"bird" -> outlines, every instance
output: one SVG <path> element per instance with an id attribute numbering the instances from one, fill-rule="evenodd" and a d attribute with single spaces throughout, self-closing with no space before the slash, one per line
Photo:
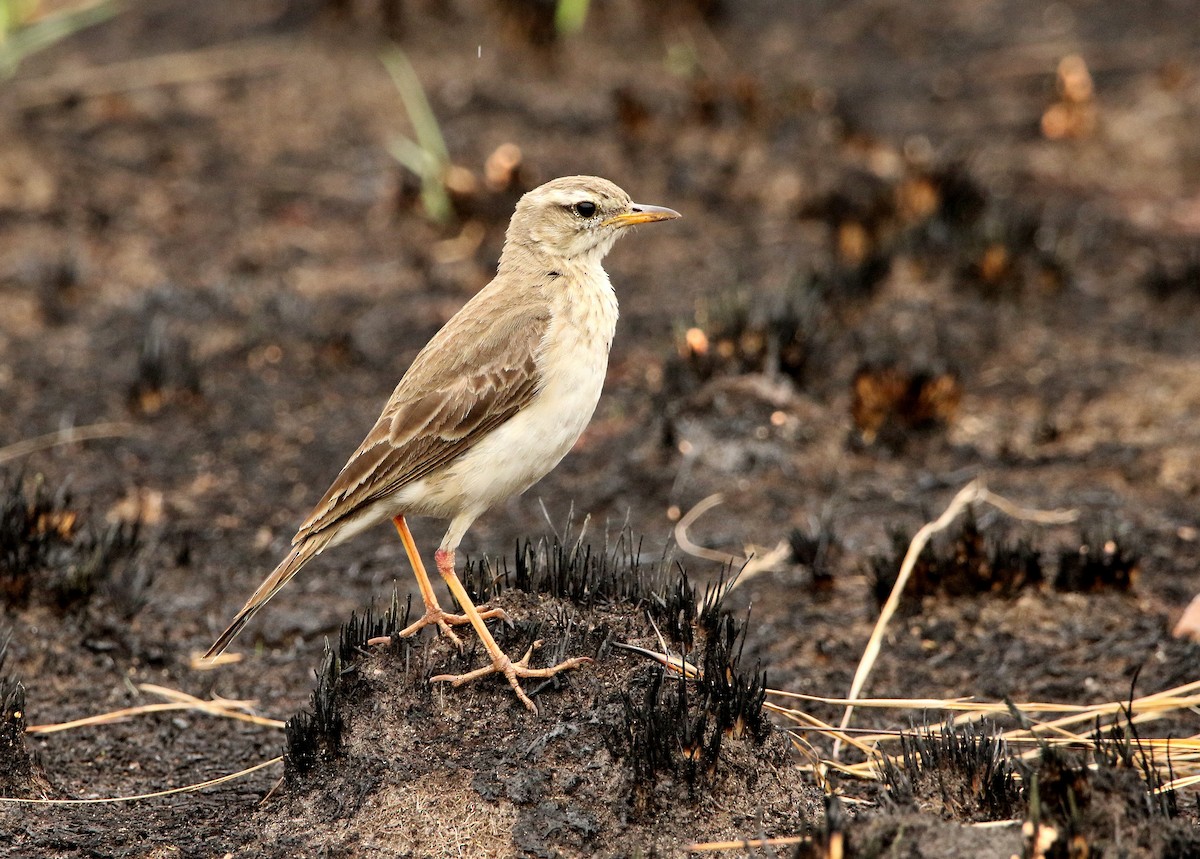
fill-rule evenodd
<path id="1" fill-rule="evenodd" d="M 425 614 L 398 634 L 406 638 L 431 625 L 461 648 L 453 627 L 469 623 L 486 649 L 491 663 L 471 673 L 431 677 L 457 686 L 490 674 L 503 675 L 523 705 L 536 715 L 537 707 L 522 688 L 521 678 L 543 678 L 592 662 L 586 657 L 575 657 L 548 668 L 530 668 L 531 649 L 515 661 L 500 649 L 484 621 L 507 617 L 502 610 L 475 606 L 455 571 L 455 552 L 467 530 L 489 508 L 528 489 L 561 462 L 589 422 L 600 397 L 618 317 L 618 300 L 601 262 L 617 240 L 631 226 L 680 218 L 674 209 L 636 203 L 614 182 L 595 176 L 567 176 L 550 181 L 522 195 L 511 218 L 494 279 L 454 314 L 417 355 L 385 404 L 379 418 L 295 534 L 289 553 L 260 585 L 204 656 L 209 660 L 221 654 L 252 617 L 314 557 L 389 519 L 398 533 L 420 589 Z M 406 520 L 413 515 L 448 520 L 449 526 L 434 556 L 438 571 L 463 613 L 448 613 L 440 605 Z"/>

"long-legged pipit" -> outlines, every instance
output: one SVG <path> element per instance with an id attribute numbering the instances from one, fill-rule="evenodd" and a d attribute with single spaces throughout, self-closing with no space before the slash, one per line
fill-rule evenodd
<path id="1" fill-rule="evenodd" d="M 431 623 L 457 642 L 451 626 L 470 622 L 490 654 L 491 665 L 463 675 L 433 677 L 457 684 L 491 673 L 503 674 L 527 708 L 537 710 L 520 685 L 520 677 L 546 677 L 591 661 L 581 656 L 542 670 L 528 667 L 528 655 L 515 662 L 503 653 L 483 622 L 504 612 L 476 608 L 454 571 L 454 553 L 469 526 L 489 507 L 529 488 L 562 460 L 590 420 L 601 391 L 618 313 L 617 299 L 601 262 L 625 227 L 680 217 L 671 209 L 633 203 L 623 190 L 603 178 L 580 176 L 556 179 L 522 196 L 511 220 L 495 278 L 446 323 L 418 355 L 390 397 L 377 422 L 293 538 L 291 552 L 264 581 L 205 655 L 220 654 L 250 619 L 314 556 L 389 518 L 395 525 L 416 575 L 426 609 L 422 617 L 399 634 L 408 637 Z M 464 613 L 454 615 L 441 609 L 406 522 L 407 514 L 449 519 L 450 525 L 435 555 L 437 568 Z"/>

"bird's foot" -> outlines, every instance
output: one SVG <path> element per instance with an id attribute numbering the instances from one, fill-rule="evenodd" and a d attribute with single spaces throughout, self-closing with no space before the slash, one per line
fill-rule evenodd
<path id="1" fill-rule="evenodd" d="M 427 626 L 436 624 L 441 634 L 447 638 L 458 648 L 462 649 L 463 643 L 460 637 L 450 627 L 471 623 L 471 619 L 466 614 L 455 614 L 444 611 L 439 605 L 426 605 L 425 614 L 416 621 L 397 633 L 398 637 L 405 638 L 414 635 Z M 510 620 L 504 609 L 483 607 L 480 610 L 480 617 L 485 620 L 493 619 Z"/>
<path id="2" fill-rule="evenodd" d="M 549 678 L 562 671 L 576 668 L 595 661 L 588 657 L 575 657 L 548 668 L 530 668 L 528 664 L 533 652 L 544 643 L 540 640 L 533 643 L 520 660 L 514 661 L 500 651 L 493 653 L 491 665 L 463 674 L 453 675 L 438 675 L 431 678 L 432 681 L 449 682 L 454 686 L 459 686 L 490 674 L 500 674 L 504 675 L 520 700 L 535 716 L 539 710 L 521 687 L 519 678 Z"/>

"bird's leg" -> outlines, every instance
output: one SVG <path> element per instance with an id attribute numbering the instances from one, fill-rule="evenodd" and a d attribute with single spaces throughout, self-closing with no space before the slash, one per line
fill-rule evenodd
<path id="1" fill-rule="evenodd" d="M 461 639 L 452 631 L 451 626 L 475 622 L 469 614 L 453 614 L 446 612 L 441 608 L 410 531 L 402 514 L 393 518 L 393 522 L 399 534 L 415 574 L 425 607 L 425 613 L 421 618 L 398 633 L 399 637 L 408 637 L 415 634 L 426 626 L 436 624 L 442 633 L 458 647 L 462 647 Z M 480 620 L 480 627 L 483 620 L 496 618 L 507 619 L 505 612 L 500 609 L 486 609 L 482 612 L 474 611 Z"/>
<path id="2" fill-rule="evenodd" d="M 532 713 L 537 714 L 537 707 L 520 686 L 519 677 L 547 678 L 561 671 L 575 668 L 594 661 L 587 657 L 574 657 L 549 668 L 539 669 L 528 668 L 528 663 L 533 651 L 542 642 L 536 642 L 521 659 L 515 662 L 503 653 L 483 621 L 483 616 L 474 605 L 454 570 L 454 551 L 440 549 L 434 554 L 438 570 L 487 649 L 492 661 L 492 665 L 459 675 L 439 675 L 432 677 L 432 681 L 447 681 L 457 686 L 493 673 L 504 675 L 520 700 Z"/>

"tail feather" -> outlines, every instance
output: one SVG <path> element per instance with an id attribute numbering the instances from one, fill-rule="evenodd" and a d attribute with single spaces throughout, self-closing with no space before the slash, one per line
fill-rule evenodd
<path id="1" fill-rule="evenodd" d="M 310 559 L 321 552 L 329 541 L 329 537 L 314 537 L 303 541 L 294 547 L 288 555 L 262 583 L 237 614 L 228 627 L 208 650 L 204 658 L 212 658 L 222 653 L 261 607 L 283 588 Z"/>

